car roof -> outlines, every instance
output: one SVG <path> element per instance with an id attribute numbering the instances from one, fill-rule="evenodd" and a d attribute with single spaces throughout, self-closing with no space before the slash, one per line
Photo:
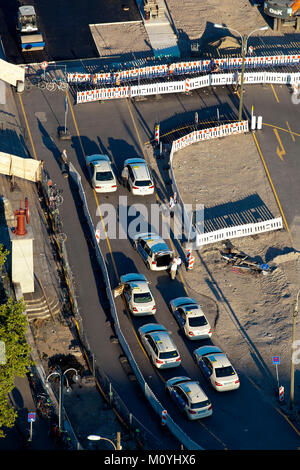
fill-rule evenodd
<path id="1" fill-rule="evenodd" d="M 172 350 L 176 349 L 175 345 L 167 331 L 157 331 L 155 332 L 151 332 L 150 334 L 156 344 L 157 347 L 160 352 L 165 351 Z"/>
<path id="2" fill-rule="evenodd" d="M 24 5 L 19 7 L 19 12 L 23 15 L 35 15 L 35 10 L 33 6 L 29 5 Z"/>
<path id="3" fill-rule="evenodd" d="M 94 162 L 93 163 L 95 167 L 96 171 L 111 171 L 111 169 L 110 162 L 106 161 L 102 160 L 104 161 L 100 161 Z"/>
<path id="4" fill-rule="evenodd" d="M 195 304 L 188 304 L 190 305 L 179 306 L 179 308 L 181 308 L 186 312 L 184 313 L 190 317 L 195 317 L 204 316 L 204 314 L 200 306 L 198 304 L 196 309 L 195 306 Z M 193 307 L 192 309 L 189 307 Z"/>
<path id="5" fill-rule="evenodd" d="M 171 301 L 175 306 L 179 307 L 186 305 L 197 304 L 196 300 L 190 297 L 177 297 Z"/>
<path id="6" fill-rule="evenodd" d="M 144 293 L 149 292 L 149 287 L 147 282 L 143 281 L 132 281 L 131 283 L 130 281 L 130 286 L 133 292 L 138 293 Z"/>
<path id="7" fill-rule="evenodd" d="M 143 333 L 143 334 L 147 334 L 151 335 L 152 338 L 156 344 L 160 352 L 165 351 L 177 349 L 175 345 L 168 332 L 164 326 L 159 324 L 152 323 L 143 326 L 139 328 L 139 331 Z"/>
<path id="8" fill-rule="evenodd" d="M 125 283 L 135 281 L 146 281 L 146 277 L 142 274 L 136 273 L 129 273 L 125 275 L 122 275 L 120 278 L 120 279 L 122 283 Z"/>
<path id="9" fill-rule="evenodd" d="M 189 400 L 193 403 L 205 400 L 207 400 L 207 396 L 201 388 L 198 382 L 194 381 L 188 381 L 190 382 L 185 382 L 181 384 L 175 384 L 182 389 L 189 398 Z"/>
<path id="10" fill-rule="evenodd" d="M 146 164 L 146 161 L 144 159 L 140 158 L 129 158 L 124 161 L 124 166 L 136 164 L 144 164 L 142 163 Z"/>
<path id="11" fill-rule="evenodd" d="M 205 357 L 208 357 L 211 362 L 213 363 L 214 367 L 224 367 L 231 366 L 231 364 L 225 353 L 218 353 L 214 354 L 210 354 Z"/>

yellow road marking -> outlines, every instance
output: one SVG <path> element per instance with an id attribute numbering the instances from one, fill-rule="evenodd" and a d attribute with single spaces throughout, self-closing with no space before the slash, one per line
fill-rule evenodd
<path id="1" fill-rule="evenodd" d="M 276 92 L 274 87 L 272 83 L 270 85 L 274 94 L 275 98 L 277 102 L 278 104 L 279 102 L 279 100 Z"/>
<path id="2" fill-rule="evenodd" d="M 293 141 L 294 142 L 295 142 L 295 138 L 292 131 L 291 130 L 290 126 L 287 120 L 286 123 L 286 124 L 288 128 L 289 132 L 289 134 L 290 134 Z"/>
<path id="3" fill-rule="evenodd" d="M 100 219 L 106 236 L 106 240 L 111 257 L 116 277 L 118 278 L 118 273 L 115 262 L 111 247 L 109 240 L 104 223 L 99 203 L 96 192 L 93 188 L 93 191 L 97 206 L 99 213 Z M 69 105 L 73 119 L 73 120 L 77 135 L 79 139 L 80 145 L 84 159 L 85 159 L 85 154 L 78 127 L 77 122 L 75 117 L 70 99 L 70 98 L 67 92 L 66 93 L 66 94 Z"/>
<path id="4" fill-rule="evenodd" d="M 289 228 L 285 217 L 278 197 L 274 186 L 271 177 L 264 159 L 258 142 L 255 133 L 252 133 L 254 139 L 260 156 L 268 178 L 272 189 L 281 214 L 285 225 L 289 235 L 292 245 L 293 247 L 294 243 L 294 242 Z"/>
<path id="5" fill-rule="evenodd" d="M 282 128 L 278 126 L 273 125 L 268 123 L 262 123 L 263 125 L 278 129 L 279 130 L 289 133 L 294 136 L 300 137 L 300 134 L 293 131 L 290 131 L 286 129 Z"/>
<path id="6" fill-rule="evenodd" d="M 27 118 L 24 107 L 22 99 L 20 94 L 18 94 L 18 95 L 22 110 L 25 121 L 26 126 L 28 133 L 32 148 L 34 158 L 37 160 L 37 156 L 34 145 L 32 137 L 29 126 Z"/>
<path id="7" fill-rule="evenodd" d="M 275 135 L 279 144 L 279 146 L 277 146 L 276 151 L 277 156 L 283 161 L 283 156 L 286 155 L 286 152 L 284 148 L 278 133 L 278 131 L 277 129 L 273 129 Z"/>

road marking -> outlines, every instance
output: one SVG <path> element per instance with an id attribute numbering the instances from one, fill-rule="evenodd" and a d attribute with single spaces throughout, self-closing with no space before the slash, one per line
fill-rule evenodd
<path id="1" fill-rule="evenodd" d="M 95 198 L 99 214 L 102 225 L 105 233 L 107 245 L 110 253 L 115 273 L 117 279 L 119 278 L 118 273 L 115 262 L 111 247 L 107 233 L 100 208 L 99 202 L 97 196 L 96 192 L 93 188 L 93 193 Z M 84 158 L 85 160 L 85 154 L 79 131 L 79 130 L 70 99 L 70 98 L 67 92 L 66 93 L 66 94 L 69 105 L 73 119 L 74 124 L 79 141 L 82 152 Z"/>
<path id="2" fill-rule="evenodd" d="M 279 130 L 292 134 L 294 136 L 300 137 L 300 134 L 293 131 L 290 131 L 284 128 L 267 123 L 262 123 L 263 125 L 278 129 Z"/>
<path id="3" fill-rule="evenodd" d="M 289 235 L 289 237 L 291 241 L 292 246 L 294 246 L 294 242 L 289 228 L 285 217 L 278 197 L 274 186 L 271 177 L 264 159 L 258 142 L 255 133 L 252 133 L 255 142 L 261 159 L 268 178 L 274 195 L 281 214 L 285 225 Z"/>
<path id="4" fill-rule="evenodd" d="M 288 128 L 289 132 L 290 135 L 293 141 L 294 142 L 295 142 L 295 138 L 292 131 L 291 130 L 290 126 L 287 120 L 286 123 L 286 124 Z"/>
<path id="5" fill-rule="evenodd" d="M 278 133 L 278 130 L 274 128 L 273 130 L 279 144 L 280 145 L 276 147 L 276 153 L 279 158 L 283 161 L 284 161 L 283 156 L 286 155 L 286 152 L 284 148 Z"/>
<path id="6" fill-rule="evenodd" d="M 26 126 L 28 133 L 32 148 L 34 158 L 36 159 L 34 160 L 38 160 L 33 141 L 29 126 L 27 118 L 24 107 L 22 99 L 20 94 L 18 94 L 18 95 L 22 110 L 25 121 Z"/>
<path id="7" fill-rule="evenodd" d="M 279 100 L 276 92 L 274 87 L 272 83 L 270 85 L 274 94 L 275 98 L 277 102 L 278 104 L 279 102 Z"/>

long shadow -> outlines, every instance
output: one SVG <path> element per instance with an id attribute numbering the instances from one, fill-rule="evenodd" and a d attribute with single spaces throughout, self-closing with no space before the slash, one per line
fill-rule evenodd
<path id="1" fill-rule="evenodd" d="M 267 377 L 270 383 L 274 384 L 274 378 L 268 367 L 259 352 L 259 351 L 248 335 L 243 326 L 240 322 L 236 314 L 232 308 L 229 302 L 222 291 L 202 257 L 199 251 L 196 251 L 198 257 L 201 263 L 207 272 L 208 278 L 206 281 L 209 286 L 214 285 L 213 293 L 217 292 L 220 300 L 224 302 L 229 311 L 232 318 L 239 331 L 242 333 L 248 344 L 250 353 L 259 370 L 260 370 L 263 376 Z"/>

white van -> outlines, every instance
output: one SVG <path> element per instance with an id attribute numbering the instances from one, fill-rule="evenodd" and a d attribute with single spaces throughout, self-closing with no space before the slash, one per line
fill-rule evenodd
<path id="1" fill-rule="evenodd" d="M 124 161 L 124 168 L 127 167 L 128 169 L 128 189 L 135 195 L 150 195 L 154 193 L 154 184 L 147 164 L 145 160 L 140 158 L 131 158 Z"/>

